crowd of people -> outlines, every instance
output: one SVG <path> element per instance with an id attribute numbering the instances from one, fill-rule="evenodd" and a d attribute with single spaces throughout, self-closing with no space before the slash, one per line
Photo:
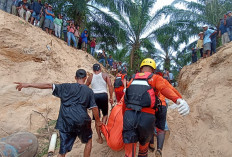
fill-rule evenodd
<path id="1" fill-rule="evenodd" d="M 82 49 L 82 50 L 87 52 L 87 48 L 89 44 L 91 51 L 92 52 L 90 52 L 93 57 L 95 54 L 96 41 L 96 37 L 92 37 L 92 39 L 90 39 L 87 28 L 81 33 L 80 30 L 80 26 L 76 24 L 77 25 L 75 25 L 73 20 L 66 20 L 64 19 L 62 14 L 55 15 L 52 5 L 51 5 L 46 2 L 42 4 L 41 0 L 30 0 L 30 2 L 27 0 L 13 0 L 13 2 L 11 8 L 11 13 L 14 15 L 19 16 L 25 20 L 25 21 L 29 22 L 33 25 L 37 26 L 44 30 L 48 33 L 66 41 L 69 46 L 73 45 L 75 48 Z"/>
<path id="2" fill-rule="evenodd" d="M 217 37 L 221 37 L 221 41 L 222 45 L 223 45 L 232 41 L 232 11 L 228 11 L 224 16 L 224 18 L 219 20 L 219 26 L 217 30 L 215 30 L 212 28 L 210 28 L 206 25 L 203 26 L 203 32 L 201 32 L 198 34 L 199 38 L 197 42 L 196 48 L 193 47 L 192 50 L 192 63 L 195 63 L 198 59 L 197 54 L 197 50 L 199 50 L 200 54 L 200 58 L 205 58 L 210 56 L 215 53 L 216 53 Z"/>
<path id="3" fill-rule="evenodd" d="M 144 59 L 140 65 L 140 70 L 136 72 L 129 80 L 127 76 L 127 65 L 119 61 L 115 61 L 110 54 L 109 58 L 103 49 L 97 56 L 99 63 L 111 70 L 116 77 L 112 85 L 110 77 L 107 73 L 102 72 L 101 66 L 97 63 L 93 65 L 93 74 L 87 77 L 87 72 L 83 69 L 77 69 L 75 76 L 76 83 L 53 84 L 47 83 L 43 84 L 33 83 L 24 83 L 16 82 L 17 86 L 17 90 L 21 91 L 24 88 L 52 89 L 52 94 L 61 99 L 61 105 L 60 110 L 55 128 L 59 130 L 60 140 L 60 148 L 58 157 L 64 157 L 71 150 L 75 140 L 78 136 L 82 143 L 85 143 L 84 156 L 89 157 L 91 153 L 92 143 L 92 138 L 91 119 L 86 109 L 91 109 L 93 113 L 93 120 L 95 120 L 95 126 L 97 134 L 97 142 L 102 145 L 103 141 L 101 131 L 101 127 L 107 124 L 109 112 L 108 103 L 109 101 L 113 110 L 113 93 L 115 93 L 117 103 L 123 102 L 122 110 L 123 114 L 123 121 L 116 125 L 123 125 L 123 129 L 121 134 L 125 147 L 125 156 L 132 157 L 136 157 L 136 145 L 139 141 L 139 152 L 138 156 L 145 157 L 148 155 L 148 147 L 154 152 L 154 137 L 157 137 L 157 144 L 156 157 L 161 157 L 167 124 L 166 118 L 167 112 L 167 108 L 166 97 L 177 104 L 179 113 L 186 116 L 189 112 L 189 106 L 176 89 L 170 83 L 174 82 L 173 74 L 166 69 L 162 72 L 156 71 L 156 64 L 154 60 L 150 58 Z M 63 36 L 68 45 L 86 51 L 89 44 L 90 46 L 90 55 L 95 56 L 96 37 L 93 37 L 90 42 L 87 28 L 80 34 L 80 27 L 71 20 L 63 20 L 63 16 L 60 14 L 56 17 L 52 10 L 52 6 L 47 3 L 41 5 L 41 0 L 30 3 L 25 0 L 15 0 L 12 6 L 12 14 L 17 15 L 34 25 L 39 26 L 47 32 L 61 38 L 63 31 Z M 204 27 L 205 32 L 203 37 L 204 43 L 208 43 L 208 38 L 217 33 L 208 30 L 208 27 Z M 205 48 L 206 52 L 203 57 L 210 54 L 209 50 Z M 103 116 L 100 120 L 100 110 Z M 204 47 L 209 48 L 208 44 Z M 114 140 L 119 140 L 122 138 L 118 138 Z M 91 89 L 87 86 L 91 85 Z"/>

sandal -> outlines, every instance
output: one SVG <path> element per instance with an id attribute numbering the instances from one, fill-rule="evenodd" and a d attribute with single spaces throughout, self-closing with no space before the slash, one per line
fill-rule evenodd
<path id="1" fill-rule="evenodd" d="M 158 149 L 157 148 L 155 155 L 155 157 L 162 157 L 162 150 Z"/>

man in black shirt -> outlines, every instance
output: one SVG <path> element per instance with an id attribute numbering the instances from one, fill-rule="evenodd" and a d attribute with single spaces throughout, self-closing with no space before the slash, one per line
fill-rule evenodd
<path id="1" fill-rule="evenodd" d="M 20 17 L 24 19 L 28 22 L 29 18 L 30 18 L 31 14 L 33 11 L 32 9 L 31 11 L 31 5 L 26 1 L 28 0 L 24 0 L 18 3 L 18 7 L 17 7 Z M 25 15 L 25 19 L 24 17 Z"/>
<path id="2" fill-rule="evenodd" d="M 67 152 L 71 151 L 72 147 L 77 136 L 78 136 L 82 143 L 86 143 L 84 153 L 84 157 L 89 157 L 91 152 L 92 144 L 92 138 L 91 119 L 87 112 L 87 109 L 92 109 L 93 114 L 95 118 L 96 127 L 100 127 L 101 125 L 98 108 L 95 102 L 94 95 L 93 91 L 89 87 L 85 85 L 86 75 L 86 71 L 82 69 L 78 69 L 76 73 L 75 80 L 76 78 L 77 83 L 52 84 L 48 83 L 42 84 L 32 83 L 34 84 L 15 82 L 17 84 L 16 89 L 20 91 L 23 88 L 30 88 L 28 87 L 43 89 L 53 89 L 53 95 L 59 97 L 61 100 L 61 104 L 58 119 L 55 128 L 59 130 L 60 134 L 60 149 L 58 157 L 65 157 Z"/>

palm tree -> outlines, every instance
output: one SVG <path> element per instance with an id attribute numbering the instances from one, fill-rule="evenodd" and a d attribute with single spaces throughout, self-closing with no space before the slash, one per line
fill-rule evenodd
<path id="1" fill-rule="evenodd" d="M 171 13 L 171 17 L 173 17 L 175 21 L 176 20 L 184 20 L 188 19 L 189 21 L 193 21 L 197 23 L 198 24 L 207 24 L 211 26 L 217 27 L 219 22 L 219 19 L 223 18 L 223 15 L 226 14 L 227 11 L 231 10 L 232 6 L 232 1 L 228 0 L 199 0 L 196 2 L 191 2 L 184 0 L 176 0 L 172 3 L 172 7 L 166 9 L 165 11 Z M 180 12 L 172 11 L 172 8 L 177 4 L 181 4 L 187 8 L 185 9 L 184 9 Z"/>
<path id="2" fill-rule="evenodd" d="M 148 53 L 152 51 L 155 51 L 154 46 L 145 33 L 151 29 L 154 23 L 158 21 L 159 17 L 157 14 L 153 16 L 150 15 L 150 12 L 156 2 L 153 0 L 134 0 L 136 1 L 130 0 L 112 0 L 112 4 L 115 4 L 113 5 L 107 5 L 111 3 L 110 2 L 106 3 L 105 1 L 101 0 L 95 0 L 95 2 L 101 2 L 103 7 L 108 7 L 110 11 L 109 15 L 115 19 L 120 25 L 120 29 L 117 28 L 117 32 L 123 32 L 118 36 L 118 41 L 119 41 L 125 45 L 128 50 L 128 54 L 126 54 L 130 56 L 130 67 L 131 69 L 136 68 L 134 64 L 139 57 L 136 57 L 136 55 L 140 54 L 141 51 L 145 51 Z M 114 27 L 109 28 L 114 30 Z"/>

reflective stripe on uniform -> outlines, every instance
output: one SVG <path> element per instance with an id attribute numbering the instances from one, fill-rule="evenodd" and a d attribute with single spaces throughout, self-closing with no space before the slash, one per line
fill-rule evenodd
<path id="1" fill-rule="evenodd" d="M 130 84 L 133 85 L 141 85 L 150 86 L 147 81 L 143 80 L 135 80 Z"/>

